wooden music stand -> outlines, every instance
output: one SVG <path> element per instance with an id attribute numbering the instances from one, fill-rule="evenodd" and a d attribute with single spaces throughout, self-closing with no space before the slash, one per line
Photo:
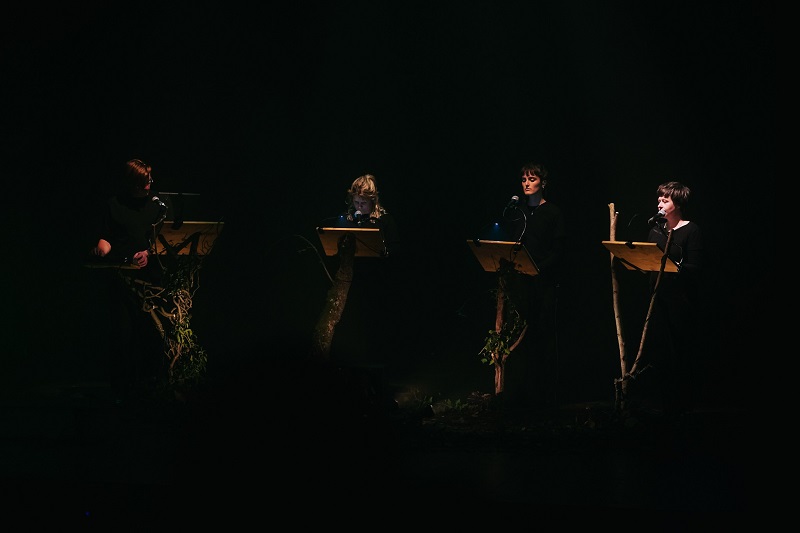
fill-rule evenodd
<path id="1" fill-rule="evenodd" d="M 122 270 L 139 270 L 140 268 L 138 265 L 127 263 L 104 261 L 100 258 L 93 259 L 84 263 L 84 268 L 97 269 L 106 269 L 110 268 Z"/>
<path id="2" fill-rule="evenodd" d="M 643 242 L 602 241 L 602 243 L 628 270 L 651 271 L 657 272 L 661 270 L 661 263 L 664 253 L 655 243 Z M 665 261 L 664 272 L 678 272 L 678 266 L 671 260 Z"/>
<path id="3" fill-rule="evenodd" d="M 316 227 L 320 241 L 327 256 L 332 256 L 337 255 L 339 239 L 348 233 L 352 233 L 356 241 L 355 257 L 382 257 L 386 256 L 386 249 L 380 229 L 376 228 L 348 227 Z"/>
<path id="4" fill-rule="evenodd" d="M 179 255 L 188 255 L 194 253 L 198 255 L 207 255 L 211 250 L 216 239 L 223 230 L 224 222 L 194 221 L 189 221 L 177 223 L 173 221 L 165 220 L 155 245 L 156 254 L 166 253 L 168 245 L 169 249 Z"/>
<path id="5" fill-rule="evenodd" d="M 501 266 L 501 259 L 514 263 L 514 269 L 519 272 L 531 276 L 535 276 L 539 274 L 539 270 L 535 263 L 524 246 L 520 243 L 509 241 L 498 241 L 474 239 L 467 241 L 475 256 L 478 260 L 486 272 L 496 272 L 500 270 Z"/>

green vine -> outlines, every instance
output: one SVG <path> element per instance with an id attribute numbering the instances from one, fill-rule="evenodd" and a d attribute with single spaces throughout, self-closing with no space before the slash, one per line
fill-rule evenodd
<path id="1" fill-rule="evenodd" d="M 195 385 L 204 381 L 208 360 L 207 352 L 199 343 L 187 320 L 177 324 L 171 329 L 169 342 L 170 346 L 167 357 L 175 361 L 169 371 L 169 384 L 174 385 Z"/>
<path id="2" fill-rule="evenodd" d="M 485 339 L 484 345 L 479 352 L 480 361 L 486 364 L 493 365 L 504 362 L 527 329 L 527 322 L 520 314 L 512 299 L 508 297 L 507 288 L 513 282 L 518 273 L 513 262 L 501 259 L 501 265 L 498 271 L 498 286 L 496 290 L 492 291 L 498 308 L 500 327 L 499 332 L 496 324 L 494 329 L 489 330 Z"/>
<path id="3" fill-rule="evenodd" d="M 149 314 L 163 341 L 164 355 L 168 361 L 167 386 L 195 386 L 205 381 L 208 358 L 208 354 L 200 344 L 191 326 L 192 299 L 199 286 L 199 273 L 201 266 L 201 258 L 196 254 L 179 255 L 171 253 L 162 264 L 163 271 L 162 286 L 153 285 L 132 277 L 123 276 L 129 287 L 140 299 L 143 311 Z"/>
<path id="4" fill-rule="evenodd" d="M 497 360 L 509 355 L 511 352 L 511 347 L 517 341 L 527 325 L 526 320 L 522 318 L 512 302 L 506 297 L 504 310 L 506 315 L 499 332 L 495 329 L 489 330 L 485 339 L 485 343 L 479 352 L 480 362 L 491 365 L 495 364 Z"/>
<path id="5" fill-rule="evenodd" d="M 191 320 L 192 299 L 199 285 L 199 274 L 201 266 L 201 258 L 195 254 L 173 256 L 165 272 L 165 284 L 164 301 L 172 304 L 171 310 L 167 314 L 170 324 L 165 333 L 165 354 L 169 362 L 168 380 L 170 385 L 196 385 L 204 380 L 209 356 L 199 342 L 190 324 Z"/>

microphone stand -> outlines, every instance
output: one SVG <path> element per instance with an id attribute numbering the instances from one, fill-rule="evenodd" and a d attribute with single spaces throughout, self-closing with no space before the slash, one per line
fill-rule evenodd
<path id="1" fill-rule="evenodd" d="M 514 260 L 516 255 L 522 247 L 522 243 L 524 239 L 524 236 L 527 230 L 527 216 L 523 210 L 519 208 L 519 206 L 515 204 L 513 208 L 519 211 L 522 216 L 523 220 L 523 227 L 521 232 L 518 238 L 516 239 L 514 248 L 512 247 L 513 252 L 512 261 Z M 505 213 L 508 208 L 504 209 L 503 216 L 505 216 Z"/>

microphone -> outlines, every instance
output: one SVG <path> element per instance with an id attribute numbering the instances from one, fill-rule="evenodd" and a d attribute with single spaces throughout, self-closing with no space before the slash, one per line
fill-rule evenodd
<path id="1" fill-rule="evenodd" d="M 151 197 L 152 202 L 158 203 L 161 210 L 159 217 L 157 221 L 154 225 L 158 224 L 163 221 L 166 217 L 167 207 L 163 201 L 161 201 L 159 197 L 155 195 Z"/>
<path id="2" fill-rule="evenodd" d="M 648 220 L 648 224 L 649 226 L 653 226 L 657 221 L 663 218 L 666 214 L 665 210 L 664 209 L 660 209 L 657 213 L 657 214 L 652 217 Z"/>
<path id="3" fill-rule="evenodd" d="M 362 217 L 364 216 L 363 214 L 360 210 L 356 210 L 353 215 L 354 222 L 355 220 L 360 226 L 363 220 Z"/>
<path id="4" fill-rule="evenodd" d="M 512 207 L 516 206 L 519 200 L 519 196 L 515 195 L 513 195 L 510 200 L 508 204 L 506 205 L 505 209 L 508 209 Z"/>

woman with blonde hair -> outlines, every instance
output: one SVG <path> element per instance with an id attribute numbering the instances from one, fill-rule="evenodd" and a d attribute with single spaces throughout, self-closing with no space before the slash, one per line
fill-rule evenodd
<path id="1" fill-rule="evenodd" d="M 355 221 L 357 216 L 356 211 L 362 216 L 379 219 L 386 211 L 380 203 L 380 197 L 375 177 L 370 174 L 365 174 L 354 180 L 347 192 L 347 197 L 346 202 L 348 206 L 347 220 L 351 221 Z"/>
<path id="2" fill-rule="evenodd" d="M 394 219 L 381 204 L 380 195 L 375 177 L 371 174 L 364 174 L 353 181 L 347 192 L 346 202 L 348 206 L 346 219 L 350 222 L 373 225 L 382 231 L 385 245 L 385 256 L 391 251 L 396 252 L 396 247 L 398 243 L 398 234 L 396 224 Z"/>
<path id="3" fill-rule="evenodd" d="M 345 366 L 372 368 L 387 365 L 395 357 L 394 348 L 385 346 L 383 340 L 397 326 L 384 311 L 376 310 L 375 300 L 376 290 L 380 290 L 380 309 L 393 309 L 398 287 L 397 277 L 402 268 L 397 261 L 402 261 L 402 253 L 398 254 L 398 233 L 394 217 L 382 204 L 375 176 L 371 174 L 364 174 L 355 179 L 346 192 L 347 212 L 343 215 L 349 224 L 381 230 L 384 248 L 380 257 L 365 257 L 355 261 L 353 267 L 352 280 L 343 312 L 332 341 L 331 352 L 332 360 Z"/>

